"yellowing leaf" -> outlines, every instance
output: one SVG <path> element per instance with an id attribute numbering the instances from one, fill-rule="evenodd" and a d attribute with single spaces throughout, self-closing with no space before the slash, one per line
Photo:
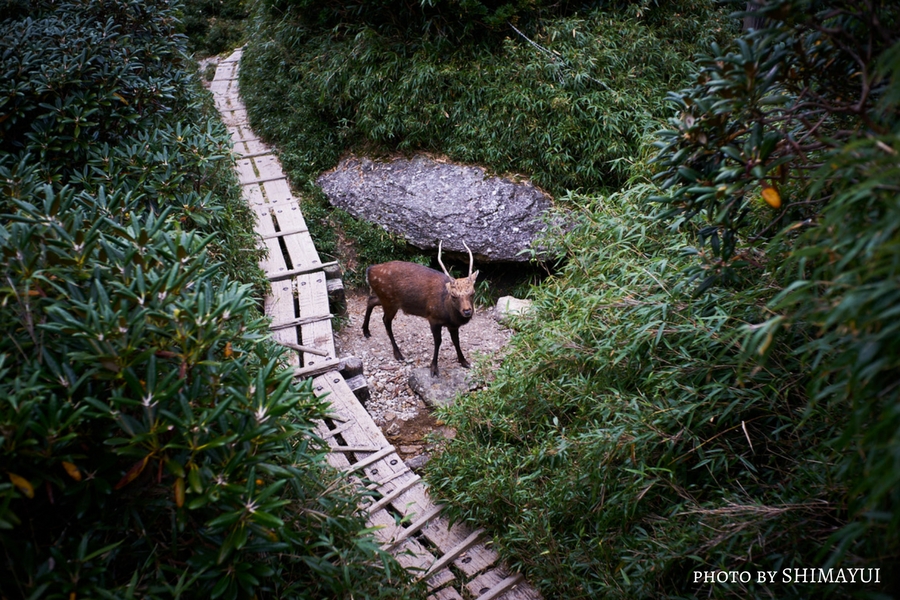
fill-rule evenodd
<path id="1" fill-rule="evenodd" d="M 73 479 L 80 482 L 82 478 L 80 471 L 76 465 L 70 462 L 63 461 L 62 464 L 68 475 Z"/>
<path id="2" fill-rule="evenodd" d="M 114 487 L 115 490 L 120 489 L 138 477 L 142 472 L 146 466 L 151 455 L 148 455 L 133 465 L 125 475 Z"/>
<path id="3" fill-rule="evenodd" d="M 777 190 L 773 187 L 764 187 L 762 191 L 762 196 L 764 201 L 771 207 L 776 209 L 781 207 L 781 199 L 780 195 Z"/>
<path id="4" fill-rule="evenodd" d="M 183 477 L 178 477 L 175 482 L 174 487 L 174 491 L 176 506 L 180 508 L 183 506 L 185 498 L 185 482 Z"/>
<path id="5" fill-rule="evenodd" d="M 34 488 L 28 480 L 20 476 L 13 473 L 8 473 L 10 480 L 23 494 L 29 498 L 34 498 Z"/>
<path id="6" fill-rule="evenodd" d="M 224 352 L 225 358 L 231 358 L 233 351 L 231 342 L 227 342 L 225 346 L 225 348 Z"/>

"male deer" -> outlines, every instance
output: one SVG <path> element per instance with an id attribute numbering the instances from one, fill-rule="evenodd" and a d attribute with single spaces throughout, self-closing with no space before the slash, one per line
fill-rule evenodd
<path id="1" fill-rule="evenodd" d="M 428 320 L 434 339 L 434 352 L 431 368 L 432 377 L 438 377 L 438 353 L 441 342 L 441 328 L 447 327 L 456 350 L 459 363 L 465 368 L 470 367 L 461 350 L 459 340 L 459 327 L 469 322 L 474 313 L 474 286 L 479 271 L 472 272 L 473 262 L 472 252 L 464 242 L 470 258 L 468 277 L 452 279 L 441 260 L 442 242 L 439 242 L 438 261 L 444 273 L 415 263 L 396 261 L 370 266 L 365 275 L 370 288 L 363 328 L 364 337 L 370 337 L 369 322 L 373 307 L 383 306 L 383 321 L 392 345 L 394 355 L 397 360 L 405 360 L 393 335 L 392 322 L 399 309 L 408 314 L 423 317 Z"/>

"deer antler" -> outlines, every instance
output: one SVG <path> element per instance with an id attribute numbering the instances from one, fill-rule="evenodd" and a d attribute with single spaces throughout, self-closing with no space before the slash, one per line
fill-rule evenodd
<path id="1" fill-rule="evenodd" d="M 438 262 L 442 269 L 445 274 L 452 279 L 452 277 L 444 265 L 441 260 L 442 244 L 442 240 L 440 240 L 439 243 L 439 249 L 437 258 Z"/>
<path id="2" fill-rule="evenodd" d="M 469 256 L 470 260 L 469 271 L 468 276 L 471 276 L 474 262 L 472 252 L 464 241 L 463 240 L 463 244 L 466 249 L 467 249 Z"/>

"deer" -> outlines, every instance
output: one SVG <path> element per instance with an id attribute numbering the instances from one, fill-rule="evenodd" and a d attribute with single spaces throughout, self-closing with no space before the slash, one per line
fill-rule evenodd
<path id="1" fill-rule="evenodd" d="M 428 321 L 434 340 L 434 355 L 430 366 L 431 376 L 436 379 L 439 375 L 438 354 L 442 339 L 442 328 L 447 327 L 456 350 L 458 361 L 463 368 L 471 367 L 461 351 L 459 340 L 459 328 L 469 322 L 474 314 L 474 287 L 479 271 L 472 272 L 474 262 L 471 250 L 462 242 L 469 254 L 469 276 L 455 279 L 449 273 L 441 260 L 442 239 L 438 248 L 438 262 L 444 273 L 416 263 L 395 261 L 369 266 L 366 272 L 366 280 L 370 288 L 363 325 L 363 333 L 366 338 L 371 337 L 369 326 L 372 310 L 377 306 L 382 306 L 384 325 L 392 345 L 394 357 L 399 361 L 405 360 L 396 342 L 392 329 L 392 322 L 399 309 L 407 314 L 423 317 Z"/>

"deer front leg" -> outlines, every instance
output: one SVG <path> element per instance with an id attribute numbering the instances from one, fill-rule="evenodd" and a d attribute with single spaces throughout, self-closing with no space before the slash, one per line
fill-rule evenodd
<path id="1" fill-rule="evenodd" d="M 447 327 L 450 333 L 451 339 L 455 347 L 457 353 L 457 357 L 460 364 L 463 368 L 469 368 L 470 366 L 469 362 L 464 357 L 460 346 L 459 337 L 459 327 Z"/>
<path id="2" fill-rule="evenodd" d="M 431 374 L 433 378 L 437 378 L 439 373 L 438 368 L 438 360 L 439 350 L 442 340 L 441 330 L 442 326 L 439 324 L 432 324 L 431 329 L 434 339 L 434 353 L 431 365 Z"/>

